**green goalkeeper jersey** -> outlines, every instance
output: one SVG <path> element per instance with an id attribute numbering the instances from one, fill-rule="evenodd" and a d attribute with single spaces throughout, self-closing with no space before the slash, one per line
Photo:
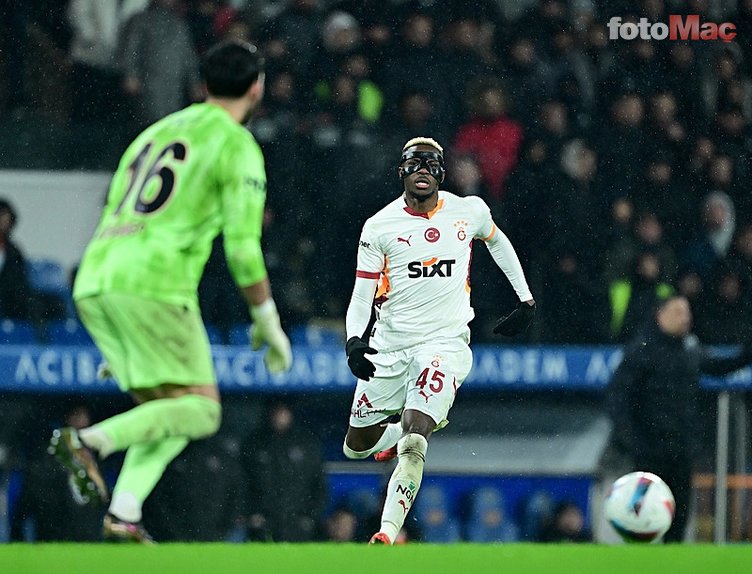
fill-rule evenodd
<path id="1" fill-rule="evenodd" d="M 240 286 L 248 286 L 266 278 L 266 271 L 260 244 L 266 192 L 266 177 L 262 152 L 252 135 L 223 109 L 212 104 L 203 103 L 194 105 L 164 118 L 141 133 L 125 152 L 111 182 L 105 208 L 94 235 L 85 252 L 75 281 L 74 298 L 78 299 L 105 292 L 122 292 L 174 303 L 196 305 L 198 284 L 216 236 L 223 231 L 226 256 L 233 277 Z"/>

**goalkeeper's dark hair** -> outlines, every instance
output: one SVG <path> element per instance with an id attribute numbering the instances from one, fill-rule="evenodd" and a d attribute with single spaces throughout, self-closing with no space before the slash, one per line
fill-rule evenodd
<path id="1" fill-rule="evenodd" d="M 201 70 L 208 92 L 211 96 L 223 98 L 238 98 L 244 95 L 250 87 L 264 71 L 264 60 L 256 46 L 249 43 L 237 40 L 233 40 L 220 43 L 212 47 L 204 54 L 201 64 Z"/>

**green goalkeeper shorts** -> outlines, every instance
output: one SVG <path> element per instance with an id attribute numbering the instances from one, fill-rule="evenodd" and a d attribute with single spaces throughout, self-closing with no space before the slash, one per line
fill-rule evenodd
<path id="1" fill-rule="evenodd" d="M 106 293 L 79 299 L 76 303 L 80 318 L 107 362 L 121 390 L 150 388 L 165 384 L 199 385 L 216 383 L 208 337 L 198 309 L 122 293 Z"/>

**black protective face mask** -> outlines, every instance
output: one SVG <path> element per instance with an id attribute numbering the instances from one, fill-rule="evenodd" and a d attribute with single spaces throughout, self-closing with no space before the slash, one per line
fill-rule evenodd
<path id="1" fill-rule="evenodd" d="M 424 166 L 428 171 L 439 183 L 443 182 L 445 171 L 443 156 L 439 152 L 416 151 L 409 151 L 404 153 L 401 158 L 400 164 L 403 179 L 407 176 L 417 172 Z"/>

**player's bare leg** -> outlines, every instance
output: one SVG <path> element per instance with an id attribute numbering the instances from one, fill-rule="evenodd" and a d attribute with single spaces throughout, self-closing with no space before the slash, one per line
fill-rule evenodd
<path id="1" fill-rule="evenodd" d="M 387 489 L 387 494 L 382 515 L 380 531 L 371 538 L 371 544 L 393 544 L 404 523 L 405 519 L 415 500 L 422 481 L 428 439 L 436 426 L 435 421 L 429 416 L 416 410 L 408 409 L 403 413 L 402 420 L 403 437 L 397 442 L 397 453 L 398 463 L 392 474 Z"/>
<path id="2" fill-rule="evenodd" d="M 374 425 L 360 428 L 349 426 L 347 434 L 343 446 L 343 452 L 348 458 L 357 460 L 364 459 L 373 454 L 378 462 L 378 456 L 383 452 L 395 447 L 402 434 L 402 425 L 399 423 L 381 423 Z"/>

